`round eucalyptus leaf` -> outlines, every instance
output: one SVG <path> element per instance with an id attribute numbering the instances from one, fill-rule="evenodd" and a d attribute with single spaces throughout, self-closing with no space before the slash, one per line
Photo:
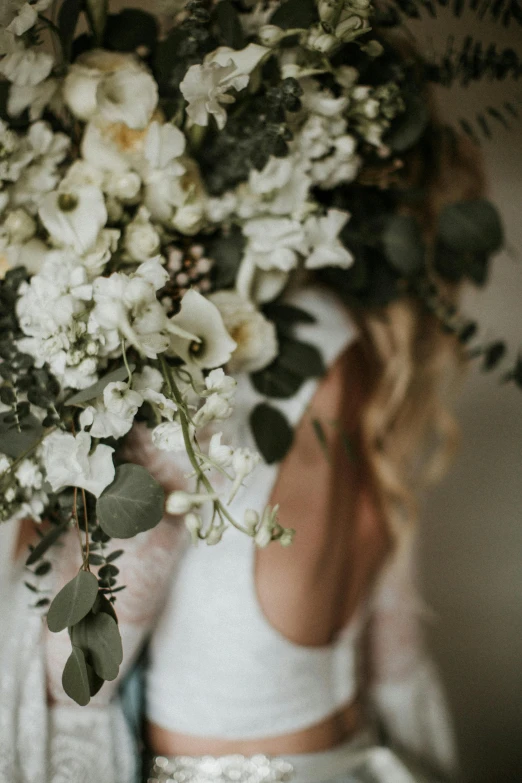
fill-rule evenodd
<path id="1" fill-rule="evenodd" d="M 480 254 L 488 254 L 496 251 L 503 245 L 503 229 L 500 217 L 494 206 L 484 198 L 471 201 L 464 201 L 448 205 L 443 209 L 439 217 L 438 228 L 438 239 L 446 246 L 456 251 Z"/>
<path id="2" fill-rule="evenodd" d="M 270 24 L 275 25 L 283 29 L 304 28 L 310 28 L 318 19 L 318 13 L 316 4 L 314 0 L 287 0 L 279 5 L 270 18 Z"/>
<path id="3" fill-rule="evenodd" d="M 113 538 L 130 538 L 140 533 L 151 529 L 158 524 L 164 514 L 164 492 L 161 486 L 149 473 L 144 467 L 128 463 L 119 466 L 116 470 L 116 474 L 114 482 L 106 488 L 98 499 L 96 508 L 99 524 L 105 533 Z"/>
<path id="4" fill-rule="evenodd" d="M 250 421 L 252 430 L 258 449 L 267 463 L 272 464 L 283 459 L 288 452 L 293 442 L 293 430 L 286 418 L 280 411 L 265 402 L 256 406 L 252 412 Z"/>
<path id="5" fill-rule="evenodd" d="M 87 666 L 84 653 L 80 648 L 73 645 L 72 651 L 65 665 L 62 676 L 62 683 L 64 690 L 68 696 L 80 706 L 85 706 L 89 703 L 91 695 L 91 691 Z"/>
<path id="6" fill-rule="evenodd" d="M 73 645 L 79 647 L 90 662 L 96 674 L 104 680 L 111 681 L 118 677 L 119 668 L 123 659 L 123 652 L 121 638 L 117 623 L 112 616 L 101 610 L 98 614 L 90 613 L 80 622 L 71 629 L 71 637 Z"/>
<path id="7" fill-rule="evenodd" d="M 391 266 L 400 274 L 405 277 L 409 277 L 417 273 L 422 269 L 424 262 L 425 249 L 419 224 L 413 216 L 401 215 L 394 215 L 387 223 L 383 232 L 382 240 L 386 257 Z"/>
<path id="8" fill-rule="evenodd" d="M 415 92 L 411 91 L 404 94 L 405 106 L 405 111 L 400 114 L 393 122 L 390 130 L 385 136 L 383 140 L 386 145 L 395 153 L 402 153 L 409 149 L 420 139 L 427 127 L 429 120 L 429 112 L 425 102 L 421 95 Z"/>
<path id="9" fill-rule="evenodd" d="M 92 573 L 82 570 L 61 589 L 52 602 L 47 617 L 47 623 L 50 631 L 59 632 L 78 623 L 87 615 L 93 606 L 98 592 L 98 581 Z"/>

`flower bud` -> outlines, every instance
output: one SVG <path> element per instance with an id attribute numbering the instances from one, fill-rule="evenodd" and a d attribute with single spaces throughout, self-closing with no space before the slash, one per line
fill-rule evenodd
<path id="1" fill-rule="evenodd" d="M 160 238 L 158 233 L 154 227 L 149 221 L 139 216 L 129 224 L 125 230 L 124 245 L 125 249 L 133 261 L 144 261 L 155 255 L 159 249 L 160 245 Z"/>
<path id="2" fill-rule="evenodd" d="M 251 509 L 247 509 L 244 514 L 244 526 L 252 536 L 255 532 L 259 524 L 259 514 L 255 510 Z"/>
<path id="3" fill-rule="evenodd" d="M 260 28 L 258 35 L 261 44 L 268 46 L 275 46 L 285 37 L 286 31 L 275 25 L 267 24 Z"/>
<path id="4" fill-rule="evenodd" d="M 354 34 L 361 30 L 367 22 L 360 17 L 354 15 L 346 19 L 337 26 L 335 32 L 336 37 L 344 42 L 352 40 L 354 36 Z"/>
<path id="5" fill-rule="evenodd" d="M 308 38 L 308 47 L 320 53 L 326 54 L 330 53 L 338 44 L 336 36 L 322 32 L 321 30 L 313 29 Z"/>
<path id="6" fill-rule="evenodd" d="M 34 220 L 25 210 L 21 209 L 16 209 L 9 213 L 4 222 L 4 227 L 8 234 L 11 242 L 15 244 L 21 244 L 30 240 L 34 235 L 36 231 L 36 224 Z"/>
<path id="7" fill-rule="evenodd" d="M 319 0 L 318 10 L 321 21 L 326 24 L 331 24 L 336 18 L 339 13 L 341 8 L 344 4 L 344 0 Z"/>
<path id="8" fill-rule="evenodd" d="M 221 522 L 220 524 L 211 528 L 207 535 L 205 539 L 208 546 L 213 546 L 218 544 L 221 540 L 226 529 L 226 526 Z"/>
<path id="9" fill-rule="evenodd" d="M 186 514 L 196 506 L 198 506 L 207 501 L 213 499 L 212 495 L 194 493 L 194 494 L 179 490 L 171 493 L 168 497 L 166 503 L 166 512 L 173 515 L 179 515 Z"/>
<path id="10" fill-rule="evenodd" d="M 184 522 L 185 526 L 189 532 L 194 546 L 197 546 L 199 539 L 199 534 L 201 530 L 202 524 L 201 518 L 197 514 L 193 513 L 187 513 L 185 517 Z"/>

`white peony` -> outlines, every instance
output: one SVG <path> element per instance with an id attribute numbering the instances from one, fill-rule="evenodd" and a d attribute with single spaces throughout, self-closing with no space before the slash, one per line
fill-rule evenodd
<path id="1" fill-rule="evenodd" d="M 71 248 L 81 255 L 93 247 L 101 230 L 107 222 L 107 212 L 102 192 L 94 186 L 77 187 L 73 187 L 46 195 L 42 200 L 39 210 L 39 215 L 53 242 L 58 246 Z"/>
<path id="2" fill-rule="evenodd" d="M 325 216 L 310 216 L 305 225 L 306 234 L 311 250 L 305 262 L 305 268 L 310 269 L 315 269 L 327 266 L 335 266 L 346 269 L 354 263 L 354 257 L 344 246 L 339 238 L 340 233 L 350 218 L 349 213 L 334 209 L 330 209 Z"/>
<path id="3" fill-rule="evenodd" d="M 228 364 L 229 371 L 233 373 L 242 371 L 249 373 L 259 371 L 271 363 L 278 354 L 278 343 L 274 324 L 267 320 L 262 313 L 258 311 L 252 302 L 243 298 L 237 293 L 233 291 L 219 291 L 209 297 L 212 302 L 216 305 L 223 319 L 225 326 L 237 345 Z"/>
<path id="4" fill-rule="evenodd" d="M 115 470 L 112 458 L 114 449 L 102 444 L 98 445 L 91 454 L 91 436 L 83 431 L 75 435 L 61 431 L 57 431 L 47 436 L 43 443 L 43 462 L 46 472 L 47 480 L 55 493 L 68 486 L 82 488 L 99 497 L 105 488 L 113 482 L 115 474 Z"/>
<path id="5" fill-rule="evenodd" d="M 236 343 L 230 336 L 225 327 L 217 306 L 191 288 L 182 299 L 180 312 L 169 320 L 172 326 L 194 335 L 192 340 L 184 339 L 176 334 L 171 335 L 171 350 L 182 358 L 187 364 L 191 364 L 204 369 L 216 368 L 227 363 L 236 347 Z"/>

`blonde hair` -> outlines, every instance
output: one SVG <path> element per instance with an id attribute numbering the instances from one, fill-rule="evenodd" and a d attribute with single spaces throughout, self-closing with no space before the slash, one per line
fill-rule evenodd
<path id="1" fill-rule="evenodd" d="M 360 416 L 360 433 L 362 453 L 370 470 L 371 483 L 394 543 L 416 522 L 418 515 L 418 493 L 422 486 L 441 477 L 449 464 L 458 443 L 458 428 L 450 410 L 450 398 L 464 366 L 463 351 L 456 337 L 444 332 L 437 320 L 417 299 L 403 297 L 385 307 L 360 312 L 357 316 L 360 326 L 368 371 L 366 397 Z M 441 133 L 436 162 L 425 160 L 420 151 L 415 152 L 406 163 L 404 176 L 410 181 L 426 185 L 426 197 L 421 208 L 416 210 L 428 242 L 433 236 L 437 216 L 446 203 L 479 197 L 484 190 L 484 177 L 478 152 L 471 143 L 450 133 Z M 448 298 L 458 300 L 458 289 L 436 281 Z"/>

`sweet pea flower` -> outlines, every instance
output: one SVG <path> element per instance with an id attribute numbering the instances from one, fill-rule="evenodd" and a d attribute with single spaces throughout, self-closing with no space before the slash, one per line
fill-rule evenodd
<path id="1" fill-rule="evenodd" d="M 234 451 L 231 447 L 221 443 L 223 432 L 218 432 L 213 435 L 210 441 L 208 452 L 208 455 L 211 460 L 220 467 L 225 468 L 231 464 Z"/>
<path id="2" fill-rule="evenodd" d="M 80 416 L 80 423 L 83 428 L 90 426 L 89 434 L 93 437 L 100 438 L 121 438 L 130 430 L 137 412 L 143 401 L 143 397 L 137 392 L 130 389 L 127 383 L 121 382 L 108 383 L 103 392 L 103 400 L 84 410 Z"/>
<path id="3" fill-rule="evenodd" d="M 91 437 L 88 433 L 82 431 L 75 435 L 58 431 L 48 435 L 43 444 L 43 463 L 46 470 L 47 480 L 55 493 L 68 486 L 82 488 L 99 497 L 105 488 L 113 482 L 115 474 L 115 470 L 112 458 L 114 449 L 100 443 L 90 455 Z"/>
<path id="4" fill-rule="evenodd" d="M 233 500 L 246 477 L 251 473 L 260 461 L 259 455 L 247 448 L 240 448 L 235 450 L 232 460 L 232 467 L 235 474 L 235 478 L 231 490 L 229 498 L 229 504 Z"/>
<path id="5" fill-rule="evenodd" d="M 340 233 L 350 218 L 349 213 L 334 209 L 330 209 L 325 216 L 310 216 L 305 224 L 306 235 L 311 248 L 311 252 L 306 259 L 305 264 L 306 269 L 315 269 L 327 266 L 335 266 L 346 269 L 354 263 L 354 257 L 345 247 L 339 238 Z"/>

